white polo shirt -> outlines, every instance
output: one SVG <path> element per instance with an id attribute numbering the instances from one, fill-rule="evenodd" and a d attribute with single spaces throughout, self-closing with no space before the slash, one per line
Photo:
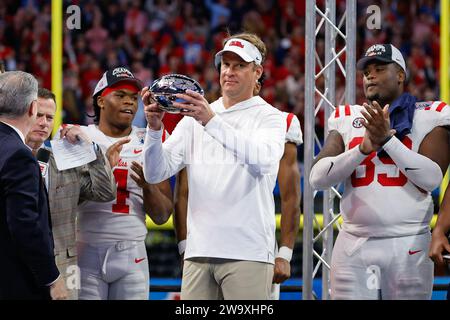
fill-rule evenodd
<path id="1" fill-rule="evenodd" d="M 273 195 L 280 160 L 284 151 L 286 128 L 286 121 L 280 112 L 267 103 L 260 96 L 256 96 L 225 109 L 221 98 L 210 105 L 216 115 L 204 127 L 190 117 L 184 117 L 179 123 L 168 140 L 162 144 L 161 140 L 162 130 L 158 131 L 147 129 L 147 135 L 144 146 L 144 172 L 147 182 L 157 183 L 170 177 L 186 166 L 189 190 L 187 225 L 187 243 L 185 258 L 200 257 L 211 257 L 274 263 L 275 223 L 275 211 Z"/>

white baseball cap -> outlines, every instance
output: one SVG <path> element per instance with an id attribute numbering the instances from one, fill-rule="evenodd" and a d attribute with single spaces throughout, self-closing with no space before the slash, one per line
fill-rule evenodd
<path id="1" fill-rule="evenodd" d="M 255 62 L 255 64 L 260 65 L 262 61 L 262 57 L 261 53 L 256 46 L 249 42 L 245 40 L 238 38 L 231 38 L 225 43 L 224 48 L 215 55 L 215 60 L 214 62 L 217 69 L 221 61 L 221 57 L 224 52 L 232 52 L 238 55 L 246 62 Z"/>
<path id="2" fill-rule="evenodd" d="M 406 73 L 406 64 L 404 59 L 400 51 L 396 47 L 391 44 L 375 44 L 368 48 L 365 54 L 357 63 L 357 68 L 361 70 L 365 67 L 367 63 L 371 61 L 376 60 L 388 63 L 397 63 Z"/>

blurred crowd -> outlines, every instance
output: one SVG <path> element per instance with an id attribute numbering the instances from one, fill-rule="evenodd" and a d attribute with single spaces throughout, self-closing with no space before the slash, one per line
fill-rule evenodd
<path id="1" fill-rule="evenodd" d="M 266 78 L 261 95 L 270 103 L 281 110 L 296 113 L 303 126 L 304 101 L 305 0 L 134 0 L 102 1 L 80 0 L 76 1 L 64 1 L 64 8 L 77 4 L 81 9 L 81 29 L 64 30 L 63 121 L 67 123 L 93 123 L 87 114 L 93 114 L 91 94 L 96 83 L 107 68 L 123 65 L 129 66 L 137 77 L 148 85 L 156 78 L 169 73 L 187 74 L 200 82 L 209 101 L 215 100 L 219 95 L 218 73 L 213 64 L 213 56 L 220 48 L 228 32 L 233 33 L 244 30 L 257 33 L 268 46 L 268 56 L 264 66 Z M 359 57 L 366 48 L 375 43 L 394 43 L 407 58 L 409 74 L 408 91 L 424 100 L 438 99 L 439 59 L 439 1 L 427 0 L 404 1 L 398 0 L 358 1 L 357 40 L 357 52 Z M 0 4 L 0 59 L 5 60 L 6 70 L 25 70 L 35 75 L 43 87 L 51 88 L 51 0 L 2 0 Z M 381 8 L 381 30 L 369 30 L 366 25 L 369 15 L 366 11 L 367 6 L 376 4 Z M 321 29 L 317 42 L 318 55 L 323 57 L 324 43 L 324 28 Z M 338 74 L 336 86 L 338 100 L 344 91 L 344 78 Z M 357 102 L 363 102 L 362 78 L 357 76 Z M 338 22 L 345 9 L 345 0 L 336 0 Z M 337 53 L 345 43 L 337 36 Z M 320 0 L 316 2 L 321 9 L 325 0 Z M 340 60 L 345 63 L 345 56 Z M 323 124 L 323 118 L 318 124 Z"/>

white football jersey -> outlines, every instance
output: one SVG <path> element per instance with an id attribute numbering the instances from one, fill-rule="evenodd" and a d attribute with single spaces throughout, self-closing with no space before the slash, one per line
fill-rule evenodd
<path id="1" fill-rule="evenodd" d="M 373 152 L 359 165 L 349 178 L 345 179 L 345 191 L 340 205 L 344 222 L 343 229 L 352 234 L 363 237 L 385 237 L 418 234 L 429 230 L 429 224 L 433 214 L 433 203 L 430 193 L 419 190 L 398 168 L 389 156 L 378 157 L 377 153 Z M 431 102 L 417 102 L 410 135 L 406 135 L 402 142 L 409 148 L 416 152 L 425 136 L 436 126 L 445 126 L 450 124 L 450 107 L 445 103 L 439 101 Z M 361 105 L 347 105 L 337 107 L 328 120 L 329 131 L 336 130 L 342 135 L 346 151 L 359 145 L 363 138 L 365 129 L 362 125 L 363 116 L 360 111 L 364 109 Z"/>
<path id="2" fill-rule="evenodd" d="M 300 123 L 297 117 L 297 116 L 292 113 L 282 112 L 284 117 L 286 118 L 287 126 L 286 136 L 285 141 L 294 143 L 298 146 L 302 144 L 303 143 L 302 134 Z"/>
<path id="3" fill-rule="evenodd" d="M 142 190 L 131 177 L 130 174 L 137 175 L 131 168 L 132 162 L 135 161 L 141 164 L 143 163 L 142 154 L 144 139 L 146 132 L 146 128 L 138 128 L 133 126 L 130 135 L 131 141 L 123 146 L 118 165 L 113 168 L 114 177 L 117 185 L 117 196 L 115 200 L 110 202 L 85 201 L 78 207 L 78 213 L 80 236 L 81 241 L 95 244 L 120 241 L 125 240 L 134 240 L 141 241 L 145 240 L 147 229 L 145 223 L 145 214 L 143 202 L 143 194 Z M 115 138 L 109 137 L 100 131 L 96 125 L 90 125 L 81 127 L 94 142 L 98 144 L 104 153 L 110 145 L 123 138 Z"/>

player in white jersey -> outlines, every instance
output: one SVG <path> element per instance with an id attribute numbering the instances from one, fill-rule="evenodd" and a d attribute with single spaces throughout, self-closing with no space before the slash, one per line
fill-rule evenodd
<path id="1" fill-rule="evenodd" d="M 300 183 L 300 173 L 297 161 L 297 146 L 303 144 L 301 127 L 298 118 L 292 113 L 282 112 L 286 120 L 287 127 L 285 141 L 285 147 L 283 156 L 280 161 L 280 165 L 277 178 L 278 180 L 281 202 L 280 239 L 279 249 L 275 259 L 274 275 L 271 295 L 271 299 L 278 300 L 280 293 L 280 284 L 291 277 L 290 265 L 296 238 L 298 233 L 300 216 L 300 200 L 301 196 Z"/>
<path id="2" fill-rule="evenodd" d="M 331 267 L 331 298 L 338 299 L 430 299 L 433 285 L 433 265 L 427 254 L 430 241 L 429 223 L 433 213 L 433 205 L 430 192 L 439 186 L 449 161 L 448 133 L 444 127 L 450 123 L 450 106 L 442 102 L 417 102 L 415 97 L 403 92 L 406 73 L 405 62 L 399 50 L 390 44 L 370 46 L 363 58 L 358 61 L 358 68 L 363 70 L 364 93 L 370 104 L 338 106 L 329 119 L 329 133 L 324 146 L 314 163 L 310 177 L 310 182 L 314 189 L 324 189 L 343 181 L 346 187 L 340 204 L 344 222 L 333 249 Z"/>
<path id="3" fill-rule="evenodd" d="M 142 170 L 142 155 L 145 133 L 145 129 L 140 129 L 131 125 L 137 110 L 137 95 L 142 86 L 127 68 L 120 67 L 106 71 L 94 90 L 95 125 L 82 127 L 85 133 L 104 150 L 117 141 L 126 137 L 129 141 L 121 150 L 117 166 L 112 169 L 117 185 L 117 198 L 111 202 L 105 203 L 91 201 L 83 203 L 79 208 L 79 265 L 81 273 L 81 290 L 79 298 L 84 300 L 89 299 L 148 299 L 149 289 L 149 273 L 145 242 L 147 231 L 145 223 L 145 216 L 147 212 L 155 223 L 162 224 L 168 220 L 172 210 L 172 195 L 168 179 L 157 185 L 146 184 Z"/>
<path id="4" fill-rule="evenodd" d="M 280 246 L 276 242 L 276 256 L 274 270 L 273 282 L 271 290 L 271 300 L 279 300 L 280 294 L 280 284 L 291 277 L 290 265 L 300 220 L 300 202 L 301 198 L 300 181 L 300 172 L 297 161 L 297 147 L 303 143 L 301 127 L 298 118 L 292 113 L 282 112 L 283 116 L 286 120 L 286 127 L 285 146 L 283 155 L 280 161 L 279 169 L 277 178 L 279 187 L 281 202 L 280 237 Z M 254 96 L 259 94 L 265 78 L 264 73 L 255 86 Z"/>

